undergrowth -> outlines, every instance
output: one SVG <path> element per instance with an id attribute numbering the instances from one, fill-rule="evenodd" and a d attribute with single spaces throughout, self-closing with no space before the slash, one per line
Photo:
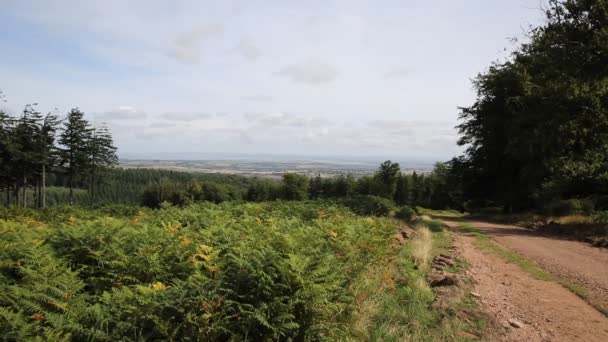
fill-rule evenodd
<path id="1" fill-rule="evenodd" d="M 429 340 L 460 340 L 457 333 L 467 325 L 447 312 L 438 312 L 431 309 L 433 294 L 425 282 L 431 242 L 437 235 L 422 229 L 415 240 L 398 249 L 393 247 L 393 238 L 400 222 L 390 218 L 357 216 L 344 207 L 328 202 L 271 202 L 235 204 L 198 204 L 183 208 L 168 207 L 157 211 L 125 206 L 88 209 L 61 207 L 42 211 L 5 209 L 0 212 L 0 326 L 3 341 L 47 340 L 58 341 L 140 341 L 161 340 L 216 341 Z"/>
<path id="2" fill-rule="evenodd" d="M 450 233 L 443 229 L 431 230 L 426 221 L 415 223 L 417 233 L 415 238 L 404 243 L 397 255 L 378 265 L 371 265 L 362 276 L 362 281 L 356 282 L 353 288 L 358 308 L 355 312 L 354 334 L 349 340 L 358 341 L 468 341 L 472 336 L 462 332 L 477 332 L 484 328 L 484 323 L 479 320 L 463 320 L 454 315 L 454 310 L 458 310 L 468 305 L 467 309 L 474 311 L 474 303 L 460 303 L 451 310 L 437 310 L 430 307 L 436 296 L 425 279 L 430 270 L 430 261 L 434 255 L 447 252 L 453 241 Z M 459 260 L 453 271 L 459 273 L 462 269 L 462 264 Z"/>

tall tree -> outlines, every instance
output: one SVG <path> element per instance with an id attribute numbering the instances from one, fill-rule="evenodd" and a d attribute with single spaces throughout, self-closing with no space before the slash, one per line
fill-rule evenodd
<path id="1" fill-rule="evenodd" d="M 94 200 L 95 196 L 94 191 L 96 186 L 100 185 L 105 172 L 118 164 L 117 149 L 114 145 L 111 133 L 108 127 L 104 123 L 100 127 L 93 129 L 88 145 L 89 163 L 89 195 L 92 201 Z"/>
<path id="2" fill-rule="evenodd" d="M 467 146 L 463 177 L 467 196 L 476 199 L 488 199 L 503 206 L 506 210 L 533 205 L 537 201 L 554 197 L 578 197 L 598 193 L 608 193 L 608 88 L 605 83 L 608 78 L 608 47 L 606 36 L 608 24 L 608 0 L 550 0 L 547 12 L 547 22 L 529 33 L 529 41 L 516 50 L 508 61 L 496 64 L 476 79 L 477 99 L 470 107 L 462 108 L 459 144 Z"/>
<path id="3" fill-rule="evenodd" d="M 13 153 L 14 149 L 13 140 L 14 137 L 13 132 L 15 120 L 3 111 L 0 111 L 0 187 L 5 191 L 6 199 L 5 203 L 8 207 L 10 204 L 10 189 L 14 183 L 13 174 Z"/>
<path id="4" fill-rule="evenodd" d="M 303 200 L 307 199 L 309 191 L 309 181 L 307 176 L 299 174 L 291 173 L 287 173 L 283 175 L 283 198 L 287 200 Z"/>
<path id="5" fill-rule="evenodd" d="M 48 169 L 55 164 L 56 160 L 55 137 L 58 126 L 60 122 L 56 114 L 48 113 L 42 120 L 38 134 L 36 137 L 37 145 L 38 162 L 40 173 L 40 182 L 39 187 L 40 193 L 38 197 L 39 199 L 39 207 L 46 208 L 46 177 Z"/>
<path id="6" fill-rule="evenodd" d="M 40 146 L 37 139 L 40 135 L 42 116 L 40 112 L 36 111 L 35 105 L 27 105 L 23 111 L 21 116 L 17 121 L 12 133 L 13 137 L 12 141 L 14 149 L 13 150 L 12 170 L 15 181 L 15 190 L 14 192 L 16 204 L 27 208 L 28 203 L 27 188 L 31 185 L 27 182 L 33 179 L 37 171 L 37 166 L 40 161 Z M 21 192 L 21 201 L 19 201 L 19 195 Z"/>
<path id="7" fill-rule="evenodd" d="M 69 201 L 72 205 L 74 201 L 73 190 L 76 182 L 90 166 L 90 159 L 89 155 L 90 143 L 93 131 L 88 122 L 84 117 L 84 113 L 77 108 L 70 111 L 67 115 L 59 140 L 60 145 L 59 152 L 62 164 L 65 168 L 68 176 L 69 196 Z"/>
<path id="8" fill-rule="evenodd" d="M 382 196 L 392 199 L 394 196 L 397 181 L 399 176 L 401 172 L 399 163 L 394 163 L 388 160 L 381 164 L 375 176 L 381 183 L 383 185 Z"/>
<path id="9" fill-rule="evenodd" d="M 323 190 L 323 180 L 320 175 L 321 174 L 317 174 L 317 176 L 310 178 L 309 185 L 309 194 L 311 199 L 317 199 L 325 195 Z"/>
<path id="10" fill-rule="evenodd" d="M 411 204 L 411 183 L 410 178 L 406 175 L 399 175 L 396 185 L 396 187 L 394 199 L 397 204 L 402 205 Z"/>

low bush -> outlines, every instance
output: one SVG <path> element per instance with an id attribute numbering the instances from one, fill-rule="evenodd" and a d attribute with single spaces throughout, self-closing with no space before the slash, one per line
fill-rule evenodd
<path id="1" fill-rule="evenodd" d="M 357 214 L 367 216 L 388 216 L 395 208 L 394 203 L 390 200 L 382 197 L 369 195 L 360 196 L 344 201 L 344 204 Z"/>
<path id="2" fill-rule="evenodd" d="M 556 200 L 552 201 L 545 205 L 542 209 L 543 214 L 550 216 L 565 216 L 570 215 L 583 214 L 588 215 L 592 213 L 594 209 L 594 204 L 592 200 L 588 199 L 570 199 L 566 200 Z"/>
<path id="3" fill-rule="evenodd" d="M 403 206 L 396 212 L 395 217 L 397 218 L 408 222 L 412 220 L 416 213 L 411 207 L 407 206 Z"/>
<path id="4" fill-rule="evenodd" d="M 603 211 L 608 210 L 608 195 L 599 195 L 601 196 L 597 196 L 593 199 L 594 201 L 594 205 L 595 205 L 594 209 L 599 211 Z"/>

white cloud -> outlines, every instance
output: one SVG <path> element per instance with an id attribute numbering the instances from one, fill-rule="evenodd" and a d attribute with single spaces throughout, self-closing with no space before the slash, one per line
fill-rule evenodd
<path id="1" fill-rule="evenodd" d="M 145 119 L 148 115 L 143 111 L 135 108 L 131 106 L 118 106 L 120 107 L 105 112 L 100 114 L 95 115 L 95 118 L 99 120 L 115 121 L 118 120 L 126 120 Z"/>
<path id="2" fill-rule="evenodd" d="M 234 50 L 236 52 L 246 59 L 252 61 L 258 59 L 262 54 L 259 48 L 253 44 L 251 40 L 247 39 L 242 39 L 237 45 Z"/>
<path id="3" fill-rule="evenodd" d="M 199 62 L 203 43 L 212 36 L 217 35 L 223 32 L 223 27 L 220 25 L 210 25 L 178 34 L 173 40 L 167 54 L 168 56 L 173 58 L 179 62 L 186 64 L 194 64 Z"/>
<path id="4" fill-rule="evenodd" d="M 183 121 L 189 122 L 193 121 L 207 119 L 215 116 L 213 114 L 203 113 L 176 112 L 167 112 L 160 115 L 159 117 L 164 120 Z"/>
<path id="5" fill-rule="evenodd" d="M 287 77 L 293 82 L 298 83 L 313 84 L 321 84 L 330 82 L 336 79 L 339 75 L 338 70 L 327 64 L 315 61 L 309 61 L 301 63 L 289 65 L 284 67 L 275 73 L 275 75 Z"/>
<path id="6" fill-rule="evenodd" d="M 271 96 L 259 94 L 251 96 L 243 96 L 242 99 L 247 101 L 258 102 L 269 102 L 273 100 L 273 97 Z"/>
<path id="7" fill-rule="evenodd" d="M 410 69 L 404 68 L 398 68 L 390 70 L 389 70 L 382 75 L 386 79 L 393 79 L 404 78 L 409 76 L 413 73 Z"/>

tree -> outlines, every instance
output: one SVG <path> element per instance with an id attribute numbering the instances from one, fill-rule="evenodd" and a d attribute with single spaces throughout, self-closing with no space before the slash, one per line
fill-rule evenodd
<path id="1" fill-rule="evenodd" d="M 381 183 L 383 187 L 382 193 L 378 195 L 392 199 L 394 196 L 397 180 L 400 174 L 400 167 L 399 163 L 392 163 L 389 159 L 381 164 L 375 176 Z"/>
<path id="2" fill-rule="evenodd" d="M 38 206 L 42 208 L 46 208 L 46 177 L 47 169 L 55 163 L 56 150 L 55 149 L 55 136 L 59 121 L 56 115 L 49 113 L 42 119 L 38 135 L 36 136 L 40 175 L 39 194 L 39 201 Z"/>
<path id="3" fill-rule="evenodd" d="M 396 185 L 396 189 L 394 199 L 397 204 L 402 205 L 409 205 L 411 202 L 411 183 L 410 178 L 406 175 L 399 175 Z"/>
<path id="4" fill-rule="evenodd" d="M 547 23 L 529 31 L 529 41 L 518 48 L 507 62 L 496 63 L 486 72 L 478 76 L 474 84 L 477 90 L 477 98 L 473 105 L 461 109 L 460 145 L 467 146 L 461 169 L 465 195 L 474 200 L 486 200 L 502 205 L 506 211 L 527 207 L 554 197 L 582 197 L 597 193 L 608 194 L 608 89 L 605 85 L 608 74 L 608 46 L 606 42 L 606 28 L 608 24 L 608 2 L 604 0 L 550 0 L 547 12 Z"/>
<path id="5" fill-rule="evenodd" d="M 118 164 L 117 149 L 114 145 L 112 137 L 108 127 L 103 123 L 101 126 L 92 130 L 92 134 L 88 143 L 88 153 L 90 158 L 88 163 L 89 173 L 89 193 L 91 200 L 94 200 L 94 188 L 101 183 L 103 174 L 108 170 Z"/>
<path id="6" fill-rule="evenodd" d="M 323 190 L 324 190 L 323 187 L 324 183 L 322 178 L 321 178 L 320 174 L 316 174 L 318 175 L 310 179 L 309 190 L 309 194 L 311 199 L 318 199 L 323 196 L 326 195 Z"/>
<path id="7" fill-rule="evenodd" d="M 68 113 L 62 132 L 61 131 L 59 142 L 62 146 L 59 150 L 62 165 L 65 167 L 68 177 L 69 195 L 69 202 L 73 205 L 73 190 L 75 185 L 75 181 L 82 176 L 85 171 L 89 168 L 90 164 L 89 148 L 92 137 L 92 130 L 87 120 L 84 119 L 84 114 L 77 107 Z"/>
<path id="8" fill-rule="evenodd" d="M 348 176 L 339 175 L 335 181 L 333 197 L 344 198 L 349 198 L 353 195 L 355 187 L 356 182 L 353 176 L 349 174 Z"/>
<path id="9" fill-rule="evenodd" d="M 13 176 L 13 153 L 14 149 L 13 142 L 13 132 L 15 120 L 3 111 L 0 111 L 0 188 L 4 189 L 6 197 L 6 205 L 10 206 L 10 190 L 14 181 Z"/>
<path id="10" fill-rule="evenodd" d="M 303 200 L 307 199 L 309 190 L 309 181 L 307 176 L 293 173 L 287 173 L 283 175 L 283 187 L 282 191 L 284 199 L 289 200 Z"/>
<path id="11" fill-rule="evenodd" d="M 16 205 L 27 207 L 27 187 L 31 185 L 27 181 L 33 179 L 41 159 L 41 148 L 39 139 L 41 127 L 39 122 L 43 119 L 41 113 L 35 110 L 34 105 L 27 105 L 23 111 L 21 117 L 17 120 L 14 128 L 12 132 L 13 137 L 12 142 L 13 147 L 12 154 L 12 165 L 11 165 L 15 187 L 14 192 Z M 18 198 L 21 191 L 21 202 Z"/>

